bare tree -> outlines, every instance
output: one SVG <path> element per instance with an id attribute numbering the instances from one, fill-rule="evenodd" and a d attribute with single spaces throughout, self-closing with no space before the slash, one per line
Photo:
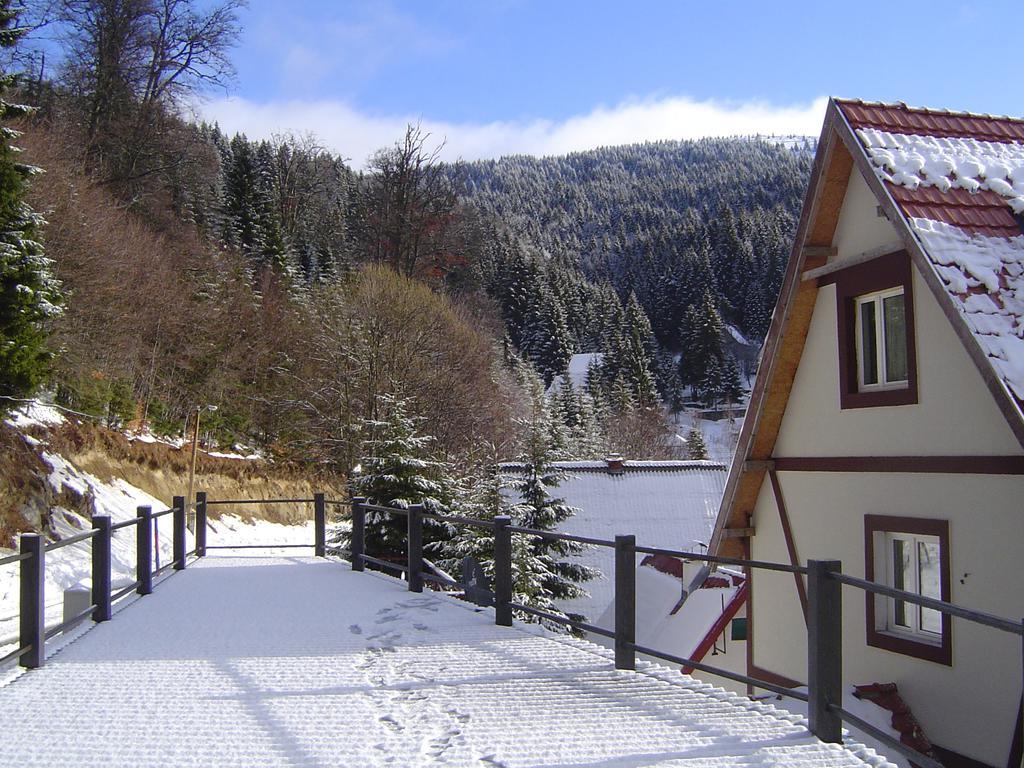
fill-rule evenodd
<path id="1" fill-rule="evenodd" d="M 87 151 L 107 176 L 107 181 L 119 186 L 123 196 L 132 202 L 151 191 L 140 180 L 176 167 L 186 153 L 174 145 L 174 117 L 185 96 L 215 86 L 226 86 L 235 75 L 228 55 L 240 35 L 238 12 L 247 0 L 217 0 L 210 4 L 199 0 L 61 0 L 56 26 L 65 46 L 61 81 L 77 98 Z"/>
<path id="2" fill-rule="evenodd" d="M 389 265 L 401 274 L 412 276 L 429 266 L 439 266 L 451 248 L 453 236 L 457 235 L 457 196 L 454 186 L 439 159 L 443 143 L 430 151 L 427 146 L 430 135 L 417 126 L 409 125 L 402 140 L 390 148 L 380 150 L 373 155 L 368 164 L 369 177 L 363 189 L 361 210 L 360 233 L 367 254 L 372 260 Z"/>

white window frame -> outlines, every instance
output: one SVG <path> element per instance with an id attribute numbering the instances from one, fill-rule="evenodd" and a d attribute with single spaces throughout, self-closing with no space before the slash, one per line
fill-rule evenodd
<path id="1" fill-rule="evenodd" d="M 884 299 L 896 296 L 904 296 L 904 286 L 897 287 L 858 296 L 854 299 L 855 322 L 855 340 L 858 392 L 875 391 L 908 388 L 909 378 L 889 381 L 886 364 Z M 869 384 L 864 382 L 864 359 L 861 306 L 868 303 L 875 303 L 875 339 L 876 369 L 878 373 L 878 382 Z M 906 303 L 904 298 L 904 308 L 906 311 Z M 906 322 L 911 322 L 907 317 Z"/>
<path id="2" fill-rule="evenodd" d="M 902 541 L 912 554 L 911 564 L 906 576 L 902 590 L 921 595 L 920 574 L 919 543 L 934 544 L 938 550 L 940 563 L 942 558 L 942 543 L 939 536 L 924 534 L 917 534 L 895 531 L 884 531 L 881 536 L 881 554 L 876 550 L 876 559 L 879 554 L 884 558 L 884 571 L 887 585 L 895 588 L 896 581 L 895 574 L 896 565 L 893 553 L 893 542 L 897 540 Z M 878 630 L 892 634 L 910 637 L 917 641 L 937 645 L 942 644 L 942 631 L 933 631 L 921 627 L 921 606 L 908 602 L 904 603 L 907 621 L 906 625 L 896 623 L 896 598 L 886 598 L 886 610 L 884 616 L 884 626 L 879 626 Z M 942 578 L 940 569 L 939 590 L 942 594 Z"/>

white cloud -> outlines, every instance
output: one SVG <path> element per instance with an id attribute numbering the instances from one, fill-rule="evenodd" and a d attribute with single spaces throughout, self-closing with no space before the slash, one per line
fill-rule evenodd
<path id="1" fill-rule="evenodd" d="M 558 121 L 540 119 L 483 123 L 450 123 L 413 115 L 369 116 L 340 101 L 297 100 L 282 102 L 255 103 L 236 96 L 201 104 L 198 111 L 205 120 L 218 122 L 225 132 L 243 132 L 251 138 L 265 138 L 285 132 L 315 135 L 323 145 L 361 167 L 374 150 L 391 145 L 401 136 L 407 123 L 418 122 L 438 141 L 446 141 L 442 156 L 448 160 L 492 158 L 510 154 L 555 155 L 603 146 L 668 139 L 761 134 L 818 135 L 828 101 L 823 97 L 808 104 L 780 106 L 758 101 L 742 103 L 692 100 L 684 97 L 654 98 L 627 101 L 612 107 L 601 106 L 586 114 Z"/>

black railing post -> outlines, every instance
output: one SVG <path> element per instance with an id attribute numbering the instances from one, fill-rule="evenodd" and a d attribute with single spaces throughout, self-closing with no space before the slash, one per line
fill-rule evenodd
<path id="1" fill-rule="evenodd" d="M 512 519 L 508 516 L 495 516 L 494 521 L 494 570 L 495 624 L 503 626 L 512 626 L 512 609 L 510 604 L 512 600 L 512 542 L 509 528 Z"/>
<path id="2" fill-rule="evenodd" d="M 633 646 L 635 642 L 636 586 L 636 544 L 634 535 L 617 535 L 615 540 L 615 669 L 635 670 L 635 650 Z"/>
<path id="3" fill-rule="evenodd" d="M 365 552 L 365 510 L 363 505 L 366 501 L 366 497 L 354 497 L 352 501 L 350 544 L 351 567 L 353 571 L 364 571 L 365 564 L 362 558 Z"/>
<path id="4" fill-rule="evenodd" d="M 20 538 L 20 553 L 30 555 L 27 559 L 20 561 L 20 624 L 19 643 L 22 648 L 31 648 L 20 658 L 20 666 L 28 668 L 37 668 L 43 666 L 45 655 L 45 615 L 44 608 L 45 538 L 38 534 L 22 534 Z"/>
<path id="5" fill-rule="evenodd" d="M 94 515 L 92 520 L 95 533 L 92 538 L 92 591 L 91 600 L 94 607 L 92 616 L 93 622 L 101 622 L 108 621 L 111 617 L 111 545 L 112 541 L 111 520 L 108 515 Z"/>
<path id="6" fill-rule="evenodd" d="M 173 548 L 174 570 L 183 570 L 186 566 L 186 527 L 185 496 L 174 496 L 172 505 L 173 511 L 172 517 L 173 533 Z"/>
<path id="7" fill-rule="evenodd" d="M 195 502 L 195 543 L 196 557 L 206 557 L 207 529 L 207 493 L 201 491 L 196 493 Z"/>
<path id="8" fill-rule="evenodd" d="M 326 512 L 325 495 L 317 492 L 314 496 L 314 516 L 315 538 L 315 557 L 326 557 Z"/>
<path id="9" fill-rule="evenodd" d="M 423 576 L 423 505 L 416 504 L 409 507 L 407 519 L 408 523 L 407 553 L 408 581 L 408 589 L 412 592 L 422 592 L 424 583 Z"/>
<path id="10" fill-rule="evenodd" d="M 136 569 L 138 583 L 136 590 L 139 595 L 147 595 L 152 593 L 153 558 L 152 554 L 153 544 L 153 526 L 152 509 L 148 506 L 138 506 L 137 511 L 138 520 L 136 534 L 137 538 Z"/>
<path id="11" fill-rule="evenodd" d="M 824 743 L 842 743 L 842 718 L 832 707 L 842 707 L 842 615 L 841 584 L 830 575 L 841 571 L 841 562 L 809 560 L 808 565 L 808 712 L 810 731 Z"/>

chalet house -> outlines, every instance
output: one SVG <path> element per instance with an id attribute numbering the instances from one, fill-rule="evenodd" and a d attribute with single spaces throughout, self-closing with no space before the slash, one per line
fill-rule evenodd
<path id="1" fill-rule="evenodd" d="M 708 461 L 629 461 L 615 456 L 604 460 L 555 462 L 555 466 L 566 472 L 568 477 L 551 493 L 580 511 L 559 525 L 560 532 L 609 540 L 620 534 L 634 534 L 638 544 L 705 552 L 713 530 L 725 483 L 726 465 Z M 560 603 L 561 610 L 582 614 L 592 621 L 601 617 L 614 599 L 614 551 L 608 548 L 592 547 L 575 557 L 582 563 L 600 570 L 602 576 L 583 585 L 590 597 Z M 516 473 L 523 471 L 523 465 L 506 463 L 500 469 L 514 480 Z M 644 557 L 638 555 L 638 566 Z"/>
<path id="2" fill-rule="evenodd" d="M 843 572 L 1004 617 L 1024 617 L 1024 233 L 1024 120 L 833 99 L 829 104 L 796 239 L 710 547 L 722 554 L 798 564 L 810 558 L 842 560 Z M 1019 638 L 892 599 L 843 588 L 843 680 L 853 684 L 894 683 L 946 765 L 1020 766 L 1021 648 Z M 749 674 L 789 686 L 806 683 L 806 585 L 799 576 L 755 569 L 749 578 L 747 665 Z"/>

